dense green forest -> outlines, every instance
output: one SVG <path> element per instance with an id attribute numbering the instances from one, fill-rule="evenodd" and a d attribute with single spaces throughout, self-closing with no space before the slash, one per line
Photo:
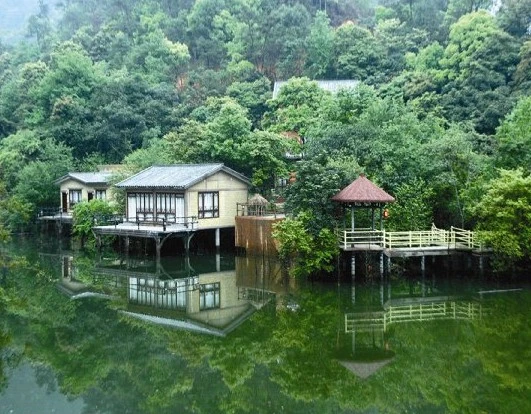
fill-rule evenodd
<path id="1" fill-rule="evenodd" d="M 251 177 L 256 190 L 272 198 L 278 195 L 275 182 L 295 170 L 298 180 L 283 193 L 295 217 L 300 217 L 304 228 L 318 240 L 323 229 L 334 224 L 335 210 L 329 197 L 362 172 L 398 199 L 390 208 L 389 229 L 425 229 L 431 224 L 481 229 L 502 258 L 529 263 L 531 245 L 531 0 L 196 0 L 62 0 L 53 11 L 55 25 L 50 8 L 41 0 L 39 11 L 28 20 L 27 41 L 12 45 L 0 41 L 0 238 L 32 221 L 37 207 L 59 203 L 54 180 L 70 170 L 91 170 L 104 163 L 123 163 L 130 173 L 155 163 L 219 161 Z M 352 79 L 360 82 L 357 88 L 333 95 L 317 87 L 315 79 Z M 273 82 L 290 79 L 289 83 L 272 99 Z M 295 163 L 285 158 L 286 152 L 304 153 L 304 160 Z"/>

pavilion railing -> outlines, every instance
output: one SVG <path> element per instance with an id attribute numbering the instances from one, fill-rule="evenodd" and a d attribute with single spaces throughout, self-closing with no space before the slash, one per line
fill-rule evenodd
<path id="1" fill-rule="evenodd" d="M 449 230 L 438 229 L 434 224 L 430 230 L 410 231 L 400 231 L 390 232 L 384 230 L 380 231 L 369 229 L 344 230 L 338 232 L 338 236 L 340 247 L 344 249 L 355 248 L 379 248 L 384 249 L 407 248 L 440 247 L 445 247 L 455 249 L 461 249 L 482 250 L 483 247 L 475 233 L 471 231 L 453 227 Z"/>

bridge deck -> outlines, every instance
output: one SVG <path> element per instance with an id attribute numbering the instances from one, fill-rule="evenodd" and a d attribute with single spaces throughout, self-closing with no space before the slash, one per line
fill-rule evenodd
<path id="1" fill-rule="evenodd" d="M 475 254 L 483 254 L 489 252 L 479 241 L 476 234 L 470 231 L 453 227 L 449 230 L 441 230 L 434 226 L 428 231 L 403 231 L 399 232 L 377 231 L 369 229 L 349 230 L 338 232 L 340 250 L 353 252 L 360 251 L 373 251 L 382 252 L 389 257 L 404 257 L 449 255 L 458 252 L 469 252 Z"/>

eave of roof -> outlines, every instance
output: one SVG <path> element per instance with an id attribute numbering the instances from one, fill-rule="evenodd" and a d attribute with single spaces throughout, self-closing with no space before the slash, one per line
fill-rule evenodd
<path id="1" fill-rule="evenodd" d="M 104 185 L 108 185 L 108 181 L 112 174 L 111 172 L 69 172 L 69 173 L 61 177 L 55 181 L 55 184 L 60 184 L 65 181 L 70 180 L 74 180 L 86 185 L 97 185 L 95 184 Z"/>
<path id="2" fill-rule="evenodd" d="M 391 203 L 395 201 L 394 197 L 393 197 L 370 181 L 362 174 L 348 186 L 332 197 L 332 200 L 343 203 Z"/>

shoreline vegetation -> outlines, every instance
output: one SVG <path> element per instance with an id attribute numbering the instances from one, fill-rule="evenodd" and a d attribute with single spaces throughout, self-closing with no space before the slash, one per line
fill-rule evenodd
<path id="1" fill-rule="evenodd" d="M 53 6 L 43 0 L 28 21 L 25 39 L 15 44 L 0 40 L 0 243 L 31 225 L 40 207 L 60 204 L 56 180 L 70 171 L 97 171 L 99 165 L 121 164 L 114 183 L 154 164 L 220 162 L 252 180 L 253 190 L 272 202 L 282 199 L 293 220 L 279 237 L 292 238 L 292 248 L 309 252 L 304 265 L 308 272 L 329 267 L 334 240 L 330 235 L 340 220 L 331 197 L 362 172 L 397 200 L 389 209 L 385 227 L 392 231 L 458 227 L 478 231 L 494 251 L 497 269 L 529 269 L 531 262 L 531 32 L 530 0 L 501 0 L 495 4 L 489 0 L 336 2 L 316 1 L 137 0 L 125 2 L 106 0 L 72 0 Z M 349 80 L 354 87 L 330 93 L 315 80 Z M 275 81 L 286 81 L 273 99 Z"/>

